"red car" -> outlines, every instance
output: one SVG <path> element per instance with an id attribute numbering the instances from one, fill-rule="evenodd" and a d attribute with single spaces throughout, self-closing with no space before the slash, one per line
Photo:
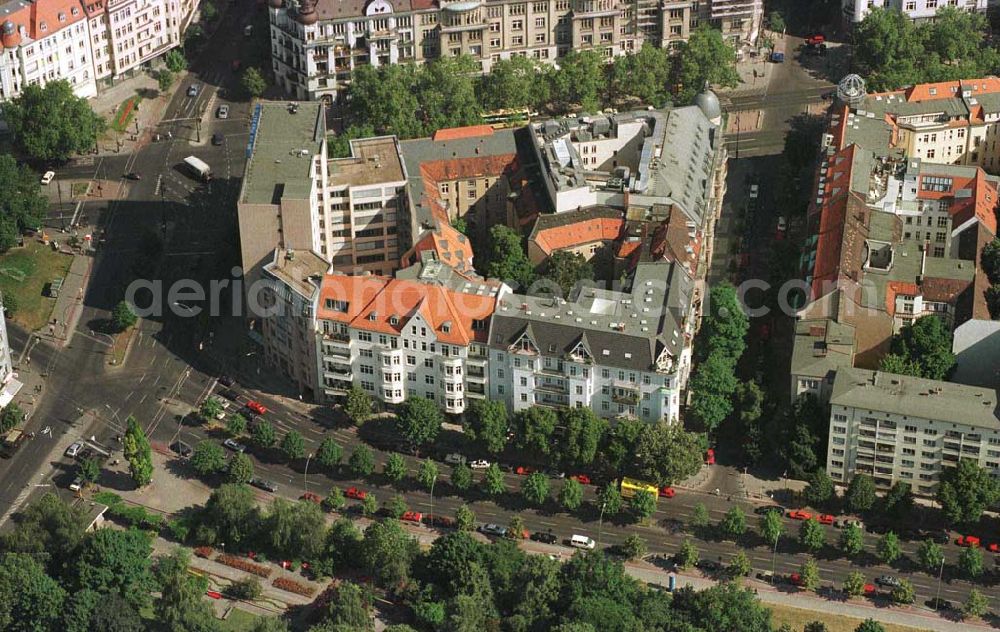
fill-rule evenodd
<path id="1" fill-rule="evenodd" d="M 412 511 L 407 511 L 403 513 L 401 520 L 405 521 L 419 523 L 422 521 L 422 515 L 420 512 Z"/>
<path id="2" fill-rule="evenodd" d="M 866 595 L 874 595 L 877 589 L 875 585 L 870 583 L 866 583 L 863 588 L 863 593 Z"/>
<path id="3" fill-rule="evenodd" d="M 345 492 L 345 497 L 358 500 L 364 500 L 367 495 L 365 491 L 357 489 L 356 487 L 349 487 Z"/>
<path id="4" fill-rule="evenodd" d="M 568 478 L 575 480 L 581 484 L 586 485 L 591 485 L 591 480 L 588 475 L 582 474 L 576 474 L 578 475 L 573 475 Z"/>
<path id="5" fill-rule="evenodd" d="M 964 547 L 976 548 L 981 546 L 981 541 L 979 537 L 973 536 L 961 536 L 956 539 L 955 543 L 959 546 Z"/>
<path id="6" fill-rule="evenodd" d="M 825 36 L 821 34 L 815 34 L 810 36 L 806 40 L 806 44 L 810 46 L 817 46 L 821 44 L 825 43 Z"/>
<path id="7" fill-rule="evenodd" d="M 676 492 L 673 488 L 668 486 L 664 486 L 659 489 L 658 494 L 660 497 L 673 498 Z"/>
<path id="8" fill-rule="evenodd" d="M 828 514 L 820 514 L 818 518 L 819 523 L 826 525 L 833 525 L 835 521 L 835 516 Z"/>
<path id="9" fill-rule="evenodd" d="M 802 580 L 801 575 L 797 572 L 792 572 L 789 577 L 789 581 L 794 585 L 799 586 L 802 584 Z"/>
<path id="10" fill-rule="evenodd" d="M 804 521 L 809 520 L 813 517 L 811 513 L 800 510 L 794 510 L 787 513 L 788 517 L 794 520 L 802 520 Z"/>
<path id="11" fill-rule="evenodd" d="M 708 465 L 715 465 L 715 454 L 714 449 L 707 449 L 705 457 L 705 463 Z"/>
<path id="12" fill-rule="evenodd" d="M 322 503 L 322 498 L 318 495 L 312 492 L 305 492 L 300 496 L 300 500 L 306 500 L 318 504 Z"/>
<path id="13" fill-rule="evenodd" d="M 527 466 L 518 466 L 515 470 L 515 474 L 520 475 L 529 475 L 536 472 L 535 468 Z"/>
<path id="14" fill-rule="evenodd" d="M 985 549 L 990 552 L 993 553 L 1000 553 L 1000 544 L 996 543 L 991 543 L 987 545 L 986 545 Z"/>
<path id="15" fill-rule="evenodd" d="M 259 403 L 254 400 L 249 400 L 246 405 L 246 408 L 255 414 L 259 415 L 263 415 L 267 413 L 268 409 Z"/>

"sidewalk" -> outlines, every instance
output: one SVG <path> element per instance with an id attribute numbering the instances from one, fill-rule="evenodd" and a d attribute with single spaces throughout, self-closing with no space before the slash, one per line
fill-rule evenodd
<path id="1" fill-rule="evenodd" d="M 39 338 L 47 340 L 57 346 L 64 347 L 70 343 L 83 310 L 83 300 L 93 264 L 93 257 L 86 255 L 76 254 L 74 257 L 61 290 L 51 313 L 48 325 L 42 329 L 34 332 Z"/>
<path id="2" fill-rule="evenodd" d="M 726 95 L 734 96 L 743 93 L 763 92 L 769 85 L 772 75 L 771 68 L 772 64 L 768 61 L 772 50 L 760 47 L 756 57 L 747 56 L 736 64 L 736 70 L 742 83 L 735 88 L 725 91 Z M 786 53 L 787 38 L 778 33 L 772 33 L 768 31 L 762 31 L 759 40 L 770 37 L 774 40 L 774 52 Z"/>
<path id="3" fill-rule="evenodd" d="M 107 121 L 109 126 L 105 136 L 99 140 L 99 155 L 128 154 L 151 141 L 154 132 L 175 90 L 183 84 L 186 72 L 179 73 L 172 88 L 166 93 L 160 92 L 157 80 L 149 72 L 142 72 L 103 91 L 89 102 L 93 110 Z M 142 98 L 125 133 L 118 133 L 110 128 L 121 104 L 138 93 Z"/>

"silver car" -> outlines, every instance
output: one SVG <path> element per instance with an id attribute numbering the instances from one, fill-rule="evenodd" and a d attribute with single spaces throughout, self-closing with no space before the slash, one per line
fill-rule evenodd
<path id="1" fill-rule="evenodd" d="M 246 450 L 246 446 L 230 438 L 231 439 L 226 439 L 223 443 L 224 446 L 236 452 L 242 453 Z"/>
<path id="2" fill-rule="evenodd" d="M 217 113 L 217 117 L 220 119 L 227 119 L 229 115 L 229 104 L 223 104 L 218 107 Z"/>
<path id="3" fill-rule="evenodd" d="M 506 534 L 507 530 L 505 527 L 493 523 L 489 523 L 483 525 L 478 528 L 480 532 L 486 535 L 491 535 L 495 536 L 502 537 Z"/>

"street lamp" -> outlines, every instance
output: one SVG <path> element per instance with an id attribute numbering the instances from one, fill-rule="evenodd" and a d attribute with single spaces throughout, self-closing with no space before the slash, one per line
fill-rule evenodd
<path id="1" fill-rule="evenodd" d="M 603 501 L 601 505 L 601 510 L 599 516 L 598 546 L 599 549 L 601 545 L 602 536 L 603 524 L 603 515 L 606 507 L 607 501 Z"/>
<path id="2" fill-rule="evenodd" d="M 305 492 L 308 492 L 308 482 L 307 478 L 309 465 L 311 459 L 314 455 L 311 453 L 309 453 L 305 464 L 304 475 L 304 484 Z"/>
<path id="3" fill-rule="evenodd" d="M 940 599 L 941 586 L 943 577 L 943 571 L 945 560 L 945 556 L 942 551 L 940 558 L 940 564 L 938 582 L 936 596 L 934 603 L 934 610 L 937 611 L 939 607 Z"/>

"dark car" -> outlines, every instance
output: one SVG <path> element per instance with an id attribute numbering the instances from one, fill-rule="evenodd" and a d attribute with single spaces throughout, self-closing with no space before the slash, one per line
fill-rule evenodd
<path id="1" fill-rule="evenodd" d="M 239 396 L 237 392 L 230 388 L 226 388 L 219 391 L 219 395 L 223 397 L 232 401 L 237 401 Z"/>
<path id="2" fill-rule="evenodd" d="M 778 514 L 783 515 L 788 511 L 785 507 L 778 505 L 766 505 L 758 507 L 754 510 L 754 514 L 761 515 L 765 515 L 770 512 L 774 511 L 780 513 Z"/>
<path id="3" fill-rule="evenodd" d="M 547 544 L 555 544 L 558 540 L 557 536 L 550 531 L 545 532 L 536 532 L 531 535 L 531 539 L 535 541 Z"/>
<path id="4" fill-rule="evenodd" d="M 934 610 L 939 611 L 950 611 L 954 608 L 952 604 L 947 600 L 940 598 L 934 598 L 925 602 L 928 607 Z"/>
<path id="5" fill-rule="evenodd" d="M 875 579 L 875 583 L 880 586 L 893 588 L 900 586 L 900 581 L 897 577 L 889 575 L 881 575 Z"/>
<path id="6" fill-rule="evenodd" d="M 945 544 L 950 542 L 950 536 L 947 530 L 941 530 L 933 531 L 927 535 L 928 538 L 939 544 Z"/>
<path id="7" fill-rule="evenodd" d="M 891 528 L 887 525 L 881 524 L 868 524 L 867 527 L 868 532 L 875 534 L 883 535 L 888 532 Z"/>
<path id="8" fill-rule="evenodd" d="M 277 491 L 277 484 L 272 481 L 265 479 L 255 477 L 251 479 L 249 483 L 250 485 L 269 492 L 274 493 Z"/>
<path id="9" fill-rule="evenodd" d="M 180 456 L 186 458 L 190 456 L 193 451 L 191 447 L 186 443 L 182 441 L 176 441 L 169 446 L 171 450 Z"/>
<path id="10" fill-rule="evenodd" d="M 706 572 L 713 573 L 721 571 L 723 566 L 720 562 L 713 560 L 701 559 L 694 565 L 699 569 Z"/>
<path id="11" fill-rule="evenodd" d="M 124 175 L 125 178 L 129 180 L 141 180 L 141 176 L 139 173 L 135 172 L 129 172 Z"/>
<path id="12" fill-rule="evenodd" d="M 218 146 L 223 144 L 224 140 L 224 136 L 221 133 L 217 132 L 213 134 L 211 139 L 212 145 Z"/>
<path id="13" fill-rule="evenodd" d="M 196 83 L 190 85 L 187 90 L 187 97 L 195 97 L 199 95 L 200 89 L 200 85 Z"/>
<path id="14" fill-rule="evenodd" d="M 232 387 L 235 382 L 234 382 L 233 378 L 227 375 L 220 375 L 218 379 L 219 383 L 226 387 Z"/>

